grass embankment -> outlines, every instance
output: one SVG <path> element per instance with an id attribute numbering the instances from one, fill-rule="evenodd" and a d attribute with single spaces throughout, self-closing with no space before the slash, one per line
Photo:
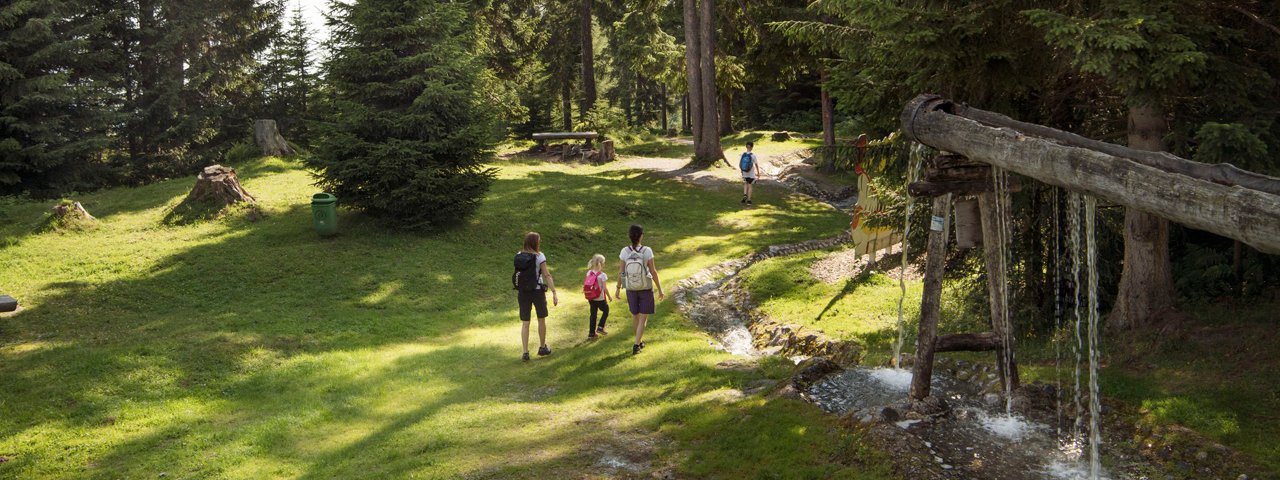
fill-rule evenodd
<path id="1" fill-rule="evenodd" d="M 756 264 L 743 272 L 744 284 L 763 313 L 776 320 L 820 331 L 838 339 L 859 339 L 868 347 L 866 362 L 875 363 L 891 357 L 892 342 L 896 338 L 897 302 L 901 295 L 899 282 L 881 273 L 871 273 L 830 284 L 814 277 L 809 270 L 814 263 L 831 254 L 831 249 L 797 255 L 770 259 Z M 917 280 L 906 281 L 907 299 L 904 305 L 904 319 L 913 319 L 918 316 L 922 283 Z"/>
<path id="2" fill-rule="evenodd" d="M 263 478 L 562 478 L 627 473 L 608 469 L 606 460 L 620 458 L 656 469 L 675 468 L 685 476 L 732 478 L 884 478 L 883 462 L 809 405 L 787 399 L 737 398 L 731 390 L 762 376 L 780 377 L 788 368 L 771 362 L 756 372 L 717 368 L 729 356 L 711 349 L 702 333 L 674 313 L 670 300 L 660 305 L 644 354 L 631 357 L 624 303 L 615 303 L 609 337 L 586 344 L 586 306 L 577 286 L 589 254 L 617 252 L 632 221 L 645 224 L 667 286 L 701 268 L 767 245 L 835 235 L 848 219 L 808 200 L 765 190 L 755 209 L 739 209 L 735 190 L 716 191 L 608 168 L 501 164 L 499 178 L 473 220 L 455 229 L 428 235 L 384 230 L 354 212 L 341 212 L 339 237 L 319 239 L 310 227 L 311 177 L 294 161 L 267 159 L 238 168 L 244 186 L 259 199 L 266 217 L 254 223 L 238 215 L 176 227 L 161 222 L 192 186 L 189 178 L 78 196 L 101 226 L 82 233 L 31 233 L 48 207 L 42 203 L 0 203 L 0 291 L 18 297 L 27 309 L 0 322 L 0 477 L 7 478 Z M 526 230 L 541 231 L 563 302 L 551 310 L 550 341 L 554 356 L 519 363 L 518 320 L 509 281 L 511 256 Z"/>
<path id="3" fill-rule="evenodd" d="M 1280 305 L 1273 301 L 1246 305 L 1230 303 L 1191 306 L 1186 309 L 1193 321 L 1160 338 L 1103 338 L 1104 369 L 1099 380 L 1105 397 L 1144 412 L 1145 420 L 1156 425 L 1180 424 L 1242 451 L 1280 476 L 1280 415 L 1280 334 L 1274 329 Z M 829 252 L 813 252 L 806 254 L 766 260 L 743 272 L 747 287 L 765 314 L 775 319 L 815 329 L 839 338 L 860 338 L 869 346 L 867 363 L 878 363 L 888 358 L 895 333 L 897 282 L 879 273 L 833 285 L 814 279 L 807 269 Z M 1026 338 L 1022 342 L 1018 353 L 1026 381 L 1070 382 L 1074 357 L 1068 344 L 1063 345 L 1063 370 L 1055 371 L 1055 347 L 1044 338 Z M 964 313 L 950 287 L 944 291 L 941 331 L 951 334 L 977 330 L 974 320 Z M 913 351 L 922 284 L 909 281 L 905 315 L 908 321 L 905 351 Z M 971 360 L 992 362 L 992 355 L 979 353 L 946 353 Z"/>

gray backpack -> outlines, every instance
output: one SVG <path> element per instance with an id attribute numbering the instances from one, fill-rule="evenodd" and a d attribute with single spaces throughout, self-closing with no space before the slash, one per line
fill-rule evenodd
<path id="1" fill-rule="evenodd" d="M 652 279 L 650 275 L 642 252 L 644 247 L 637 249 L 633 247 L 628 247 L 628 253 L 623 265 L 623 281 L 627 290 L 632 291 L 650 290 L 653 288 Z"/>

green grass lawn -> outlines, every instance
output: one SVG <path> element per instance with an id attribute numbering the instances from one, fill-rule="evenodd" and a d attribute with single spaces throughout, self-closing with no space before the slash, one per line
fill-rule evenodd
<path id="1" fill-rule="evenodd" d="M 266 159 L 238 167 L 245 187 L 259 199 L 267 218 L 253 222 L 238 215 L 186 226 L 165 226 L 161 221 L 191 188 L 191 178 L 77 196 L 102 225 L 80 233 L 33 233 L 49 204 L 7 200 L 0 204 L 0 292 L 19 297 L 26 309 L 0 323 L 0 478 L 221 478 L 586 478 L 618 474 L 598 464 L 606 453 L 697 478 L 886 478 L 883 459 L 810 405 L 786 399 L 738 398 L 732 389 L 761 376 L 782 377 L 788 368 L 772 363 L 749 373 L 715 366 L 730 357 L 707 346 L 706 337 L 664 301 L 650 327 L 647 351 L 632 358 L 624 303 L 615 304 L 610 337 L 586 344 L 586 306 L 578 287 L 587 259 L 595 252 L 611 257 L 626 241 L 625 227 L 634 221 L 645 225 L 667 285 L 706 266 L 772 244 L 831 236 L 844 228 L 848 218 L 800 197 L 765 190 L 754 209 L 740 209 L 733 189 L 715 191 L 607 167 L 502 164 L 493 189 L 469 224 L 431 235 L 386 230 L 354 212 L 342 211 L 337 238 L 319 239 L 310 229 L 311 177 L 294 160 Z M 519 363 L 519 324 L 509 280 L 511 258 L 527 230 L 539 230 L 563 294 L 549 321 L 552 357 Z"/>
<path id="2" fill-rule="evenodd" d="M 867 361 L 878 362 L 891 357 L 892 342 L 896 336 L 897 304 L 901 291 L 898 282 L 881 273 L 871 273 L 832 284 L 817 279 L 809 272 L 810 266 L 833 251 L 826 250 L 769 259 L 754 265 L 743 273 L 744 285 L 765 314 L 776 320 L 818 330 L 839 339 L 857 338 L 869 347 Z M 904 319 L 913 320 L 919 315 L 919 300 L 923 285 L 917 280 L 906 281 L 907 295 L 904 304 Z"/>

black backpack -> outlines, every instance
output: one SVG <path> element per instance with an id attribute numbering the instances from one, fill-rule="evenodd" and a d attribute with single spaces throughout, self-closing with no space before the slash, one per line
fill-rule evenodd
<path id="1" fill-rule="evenodd" d="M 525 252 L 518 252 L 514 258 L 514 272 L 512 278 L 513 289 L 524 291 L 533 291 L 538 289 L 539 267 L 536 254 Z"/>

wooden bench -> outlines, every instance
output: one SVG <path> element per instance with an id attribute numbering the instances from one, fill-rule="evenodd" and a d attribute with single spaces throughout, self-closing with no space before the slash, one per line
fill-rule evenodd
<path id="1" fill-rule="evenodd" d="M 545 132 L 532 134 L 532 139 L 538 142 L 538 145 L 545 148 L 547 140 L 585 140 L 585 147 L 590 148 L 593 141 L 599 137 L 599 134 L 595 132 Z"/>

